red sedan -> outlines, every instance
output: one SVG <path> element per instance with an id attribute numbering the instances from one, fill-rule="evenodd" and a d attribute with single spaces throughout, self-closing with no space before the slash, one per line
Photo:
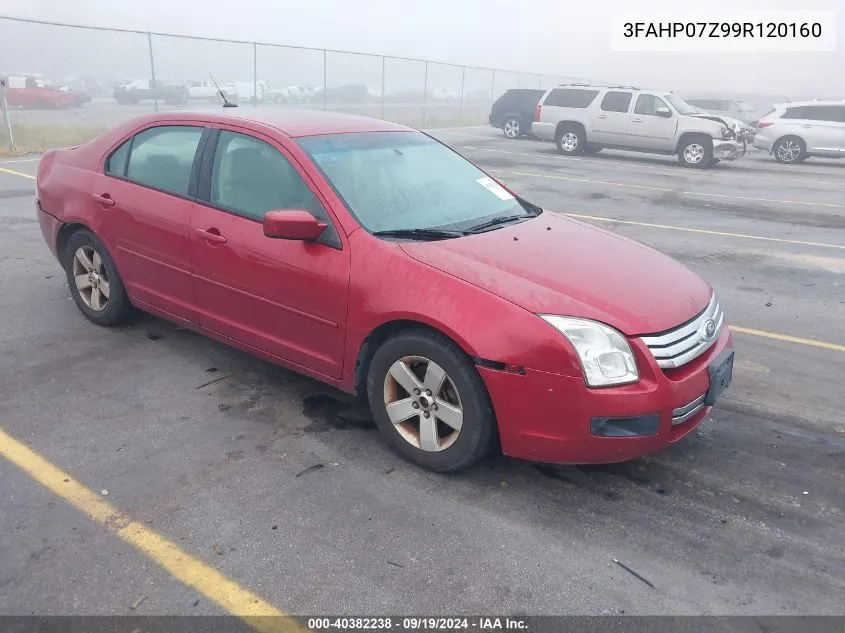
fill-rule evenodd
<path id="1" fill-rule="evenodd" d="M 731 335 L 710 285 L 677 262 L 625 237 L 545 211 L 512 192 L 446 146 L 423 133 L 385 121 L 323 112 L 247 110 L 217 114 L 179 113 L 153 115 L 134 120 L 78 148 L 52 151 L 43 156 L 37 175 L 37 212 L 45 239 L 64 268 L 74 300 L 87 319 L 106 327 L 123 321 L 138 308 L 367 399 L 381 432 L 406 458 L 434 471 L 451 471 L 466 467 L 498 447 L 509 456 L 558 463 L 614 463 L 660 451 L 695 429 L 731 381 L 733 359 Z"/>

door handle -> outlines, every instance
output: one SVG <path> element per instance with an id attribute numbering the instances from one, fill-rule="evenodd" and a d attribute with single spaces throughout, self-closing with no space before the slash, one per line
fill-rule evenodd
<path id="1" fill-rule="evenodd" d="M 607 115 L 603 114 L 598 114 L 597 113 L 596 118 L 603 118 L 601 119 L 607 118 Z"/>
<path id="2" fill-rule="evenodd" d="M 107 192 L 103 194 L 93 194 L 93 199 L 99 204 L 106 207 L 111 207 L 115 206 L 115 202 Z"/>
<path id="3" fill-rule="evenodd" d="M 221 235 L 217 229 L 208 229 L 196 228 L 195 233 L 202 239 L 215 244 L 222 244 L 227 242 L 227 238 Z"/>

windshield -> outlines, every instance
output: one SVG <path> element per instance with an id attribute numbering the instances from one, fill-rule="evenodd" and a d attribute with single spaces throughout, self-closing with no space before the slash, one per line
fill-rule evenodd
<path id="1" fill-rule="evenodd" d="M 664 95 L 665 99 L 670 102 L 675 109 L 682 115 L 688 115 L 703 112 L 702 110 L 691 105 L 679 96 L 671 94 Z"/>
<path id="2" fill-rule="evenodd" d="M 462 230 L 494 217 L 533 215 L 500 185 L 458 154 L 422 133 L 408 131 L 337 134 L 302 138 L 297 142 L 311 157 L 363 227 L 371 232 L 422 229 L 439 229 Z"/>

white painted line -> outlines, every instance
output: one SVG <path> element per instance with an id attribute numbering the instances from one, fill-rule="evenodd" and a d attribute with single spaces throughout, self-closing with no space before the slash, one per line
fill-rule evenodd
<path id="1" fill-rule="evenodd" d="M 41 156 L 37 158 L 19 159 L 12 159 L 8 160 L 0 159 L 0 165 L 6 164 L 21 163 L 38 162 L 41 160 Z"/>
<path id="2" fill-rule="evenodd" d="M 841 204 L 762 198 L 688 191 L 634 184 L 569 177 L 565 176 L 530 173 L 491 168 L 487 171 L 513 175 L 587 183 L 592 184 L 666 192 L 672 192 L 682 196 L 701 197 L 709 197 L 747 201 L 806 206 L 817 206 L 829 208 L 845 209 L 845 205 Z"/>
<path id="3" fill-rule="evenodd" d="M 529 157 L 540 160 L 547 159 L 555 161 L 575 161 L 607 165 L 612 165 L 633 168 L 640 168 L 656 170 L 664 170 L 661 174 L 672 177 L 676 177 L 680 175 L 692 177 L 705 176 L 712 176 L 720 178 L 727 178 L 740 179 L 744 181 L 755 180 L 783 183 L 785 176 L 793 176 L 784 172 L 783 176 L 770 176 L 751 174 L 727 173 L 723 170 L 714 172 L 686 170 L 682 172 L 678 171 L 665 171 L 667 167 L 662 165 L 645 165 L 637 163 L 577 157 L 572 157 L 550 154 L 529 153 L 476 147 L 472 146 L 453 146 L 453 149 L 460 150 L 464 149 L 474 151 L 506 154 Z M 842 182 L 834 181 L 825 181 L 812 178 L 811 182 L 815 184 L 836 185 L 842 185 Z M 794 173 L 794 175 L 806 178 L 807 174 Z"/>
<path id="4" fill-rule="evenodd" d="M 627 220 L 609 217 L 565 212 L 552 211 L 550 212 L 581 220 L 631 225 L 668 230 L 672 230 L 720 236 L 792 244 L 797 245 L 839 249 L 845 250 L 845 245 L 841 245 L 763 236 L 727 232 L 695 228 L 675 226 Z"/>

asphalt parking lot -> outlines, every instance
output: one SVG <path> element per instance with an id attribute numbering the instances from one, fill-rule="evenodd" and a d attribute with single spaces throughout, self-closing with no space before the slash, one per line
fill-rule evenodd
<path id="1" fill-rule="evenodd" d="M 714 286 L 731 323 L 738 357 L 731 389 L 696 433 L 660 456 L 605 468 L 549 467 L 496 457 L 465 473 L 447 476 L 431 474 L 404 462 L 384 445 L 365 411 L 341 393 L 146 315 L 120 329 L 101 329 L 82 318 L 70 298 L 63 273 L 44 243 L 32 208 L 37 157 L 0 161 L 0 428 L 0 483 L 0 614 L 214 614 L 246 604 L 216 599 L 222 575 L 234 584 L 229 595 L 256 596 L 262 606 L 294 614 L 845 614 L 845 392 L 845 162 L 819 160 L 786 167 L 753 150 L 740 161 L 704 171 L 682 169 L 673 158 L 605 151 L 592 157 L 561 158 L 553 146 L 526 139 L 511 141 L 489 128 L 462 128 L 435 134 L 527 198 L 553 211 L 567 213 L 641 241 L 687 264 Z M 130 535 L 125 524 L 91 512 L 99 498 L 138 528 Z M 619 559 L 653 584 L 654 589 L 613 563 Z M 179 551 L 155 545 L 150 534 L 168 539 Z M 29 473 L 7 459 L 15 451 Z M 77 492 L 55 495 L 64 482 Z"/>

